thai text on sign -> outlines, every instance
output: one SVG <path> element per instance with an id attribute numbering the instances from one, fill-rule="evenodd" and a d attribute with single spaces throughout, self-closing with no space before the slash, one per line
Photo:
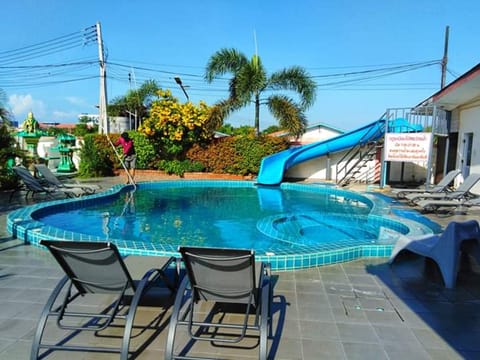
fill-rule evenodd
<path id="1" fill-rule="evenodd" d="M 387 133 L 385 136 L 385 161 L 411 162 L 415 162 L 428 161 L 432 134 L 430 133 Z"/>

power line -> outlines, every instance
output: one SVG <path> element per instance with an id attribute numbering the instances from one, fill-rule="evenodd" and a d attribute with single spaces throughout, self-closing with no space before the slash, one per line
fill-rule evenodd
<path id="1" fill-rule="evenodd" d="M 36 58 L 43 57 L 93 43 L 97 40 L 96 27 L 92 26 L 86 28 L 79 32 L 75 32 L 46 41 L 12 50 L 0 52 L 0 87 L 16 88 L 50 86 L 67 82 L 81 81 L 99 77 L 91 72 L 94 67 L 97 71 L 98 59 L 93 59 L 74 60 L 60 63 L 18 64 Z M 170 64 L 158 64 L 135 61 L 149 66 L 132 65 L 132 61 L 128 63 L 106 60 L 109 70 L 109 78 L 120 83 L 128 84 L 128 72 L 135 70 L 137 79 L 142 82 L 152 80 L 158 81 L 161 85 L 175 89 L 172 85 L 175 77 L 181 76 L 189 86 L 189 92 L 200 94 L 204 96 L 210 94 L 228 94 L 229 88 L 229 78 L 216 78 L 214 84 L 208 84 L 204 81 L 203 66 L 186 66 Z M 316 67 L 309 70 L 342 69 L 362 68 L 365 70 L 332 73 L 316 74 L 311 76 L 318 86 L 319 90 L 333 90 L 356 87 L 360 84 L 382 78 L 394 76 L 405 72 L 414 71 L 427 67 L 440 64 L 440 60 L 430 60 L 419 62 L 373 65 L 361 65 L 324 68 Z M 391 83 L 387 85 L 383 84 L 375 84 L 363 85 L 362 89 L 369 91 L 390 88 L 401 88 L 400 84 Z M 184 69 L 202 69 L 201 73 L 189 72 Z M 422 85 L 410 85 L 415 88 Z"/>
<path id="2" fill-rule="evenodd" d="M 21 88 L 30 88 L 43 87 L 62 84 L 83 81 L 97 78 L 100 76 L 96 75 L 94 76 L 89 76 L 64 80 L 60 80 L 44 82 L 40 82 L 34 83 L 36 82 L 22 84 Z M 7 85 L 9 84 L 3 85 L 2 83 L 2 87 L 7 88 L 18 88 L 18 85 Z"/>
<path id="3" fill-rule="evenodd" d="M 89 27 L 78 33 L 73 33 L 62 36 L 46 41 L 31 45 L 26 46 L 12 50 L 0 52 L 0 63 L 4 65 L 16 61 L 21 61 L 32 58 L 32 55 L 35 55 L 35 58 L 52 54 L 58 51 L 62 51 L 67 50 L 73 47 L 81 47 L 92 43 L 96 40 L 95 27 Z"/>
<path id="4" fill-rule="evenodd" d="M 351 84 L 351 83 L 364 81 L 381 78 L 389 76 L 398 75 L 398 74 L 416 70 L 434 65 L 438 65 L 435 63 L 431 63 L 429 64 L 425 64 L 398 70 L 396 71 L 392 71 L 388 73 L 376 75 L 366 76 L 358 78 L 338 81 L 320 84 L 317 85 L 321 86 L 327 86 L 347 84 Z"/>
<path id="5" fill-rule="evenodd" d="M 35 59 L 44 58 L 59 53 L 64 53 L 76 48 L 82 48 L 88 45 L 93 44 L 96 40 L 96 26 L 90 26 L 80 31 L 57 37 L 53 39 L 26 46 L 11 50 L 0 52 L 0 87 L 7 88 L 20 88 L 45 87 L 64 83 L 84 81 L 89 79 L 96 78 L 89 69 L 94 67 L 97 68 L 98 63 L 98 59 L 94 58 L 87 58 L 68 61 L 64 61 L 60 63 L 49 63 L 44 61 L 43 63 L 31 64 L 31 60 Z"/>
<path id="6" fill-rule="evenodd" d="M 329 74 L 311 76 L 311 78 L 317 78 L 338 77 L 353 76 L 379 72 L 388 72 L 401 70 L 416 69 L 420 67 L 435 65 L 440 64 L 441 60 L 435 60 L 431 61 L 407 64 L 397 66 L 389 67 L 384 67 L 373 69 L 359 71 Z"/>

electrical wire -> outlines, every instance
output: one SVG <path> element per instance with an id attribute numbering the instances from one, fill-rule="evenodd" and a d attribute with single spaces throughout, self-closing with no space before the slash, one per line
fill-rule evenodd
<path id="1" fill-rule="evenodd" d="M 12 50 L 0 52 L 0 87 L 9 88 L 27 88 L 57 85 L 62 83 L 75 82 L 98 78 L 98 59 L 93 57 L 80 60 L 65 61 L 61 63 L 53 63 L 27 64 L 30 60 L 50 56 L 57 53 L 70 51 L 75 48 L 89 46 L 97 41 L 96 25 L 46 41 Z M 159 64 L 137 61 L 111 61 L 106 59 L 105 62 L 109 69 L 109 79 L 124 85 L 129 83 L 128 74 L 135 70 L 135 78 L 140 83 L 150 80 L 154 80 L 165 87 L 171 87 L 175 77 L 179 76 L 183 78 L 189 93 L 207 97 L 218 95 L 228 94 L 230 78 L 218 77 L 211 85 L 205 82 L 203 72 L 205 67 L 168 64 Z M 429 60 L 420 62 L 373 65 L 360 65 L 337 67 L 315 67 L 305 70 L 309 71 L 362 68 L 364 70 L 316 74 L 310 76 L 315 82 L 319 90 L 343 90 L 347 89 L 368 90 L 383 90 L 387 88 L 398 89 L 406 87 L 392 81 L 392 84 L 364 84 L 381 78 L 392 77 L 406 72 L 415 71 L 440 64 L 442 60 Z M 412 84 L 410 88 L 417 88 L 421 85 Z M 454 75 L 448 68 L 449 74 Z M 172 89 L 178 90 L 174 85 Z"/>
<path id="2" fill-rule="evenodd" d="M 4 66 L 13 63 L 34 59 L 69 50 L 76 47 L 83 47 L 93 43 L 97 40 L 96 35 L 95 27 L 91 26 L 78 33 L 73 33 L 50 40 L 12 50 L 0 52 L 0 63 Z"/>

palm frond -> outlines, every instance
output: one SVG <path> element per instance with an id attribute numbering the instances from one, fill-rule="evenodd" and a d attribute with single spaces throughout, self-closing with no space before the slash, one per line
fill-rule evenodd
<path id="1" fill-rule="evenodd" d="M 243 80 L 238 78 L 238 76 L 233 76 L 229 83 L 229 96 L 228 101 L 231 103 L 239 104 L 239 108 L 246 105 L 250 102 L 251 98 L 251 94 L 243 88 L 244 85 L 240 85 L 240 82 L 243 82 Z"/>
<path id="2" fill-rule="evenodd" d="M 220 127 L 223 123 L 225 118 L 227 118 L 231 113 L 240 108 L 244 106 L 237 102 L 233 101 L 229 97 L 229 99 L 219 101 L 211 107 L 208 123 L 211 128 L 216 129 Z"/>
<path id="3" fill-rule="evenodd" d="M 235 49 L 231 48 L 223 48 L 212 55 L 208 62 L 206 67 L 205 78 L 207 82 L 212 82 L 215 77 L 223 75 L 229 72 L 235 74 L 245 65 L 248 61 L 247 57 L 242 53 Z"/>
<path id="4" fill-rule="evenodd" d="M 237 73 L 237 92 L 244 94 L 250 94 L 250 97 L 256 94 L 260 94 L 264 90 L 267 85 L 267 75 L 266 70 L 260 60 L 250 62 L 242 67 Z"/>
<path id="5" fill-rule="evenodd" d="M 269 79 L 269 87 L 273 90 L 291 90 L 297 92 L 301 98 L 301 105 L 304 110 L 313 105 L 314 101 L 315 101 L 316 85 L 315 83 L 304 69 L 297 66 L 292 67 L 281 70 L 272 74 Z"/>
<path id="6" fill-rule="evenodd" d="M 301 108 L 291 99 L 283 95 L 273 95 L 267 99 L 267 106 L 272 114 L 279 122 L 280 127 L 289 131 L 294 136 L 299 136 L 306 132 L 307 120 Z"/>

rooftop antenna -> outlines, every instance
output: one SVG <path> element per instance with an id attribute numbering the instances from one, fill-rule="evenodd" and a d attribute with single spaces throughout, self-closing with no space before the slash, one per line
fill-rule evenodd
<path id="1" fill-rule="evenodd" d="M 255 54 L 255 65 L 258 65 L 258 47 L 256 34 L 256 30 L 254 28 L 253 33 L 254 38 Z"/>

